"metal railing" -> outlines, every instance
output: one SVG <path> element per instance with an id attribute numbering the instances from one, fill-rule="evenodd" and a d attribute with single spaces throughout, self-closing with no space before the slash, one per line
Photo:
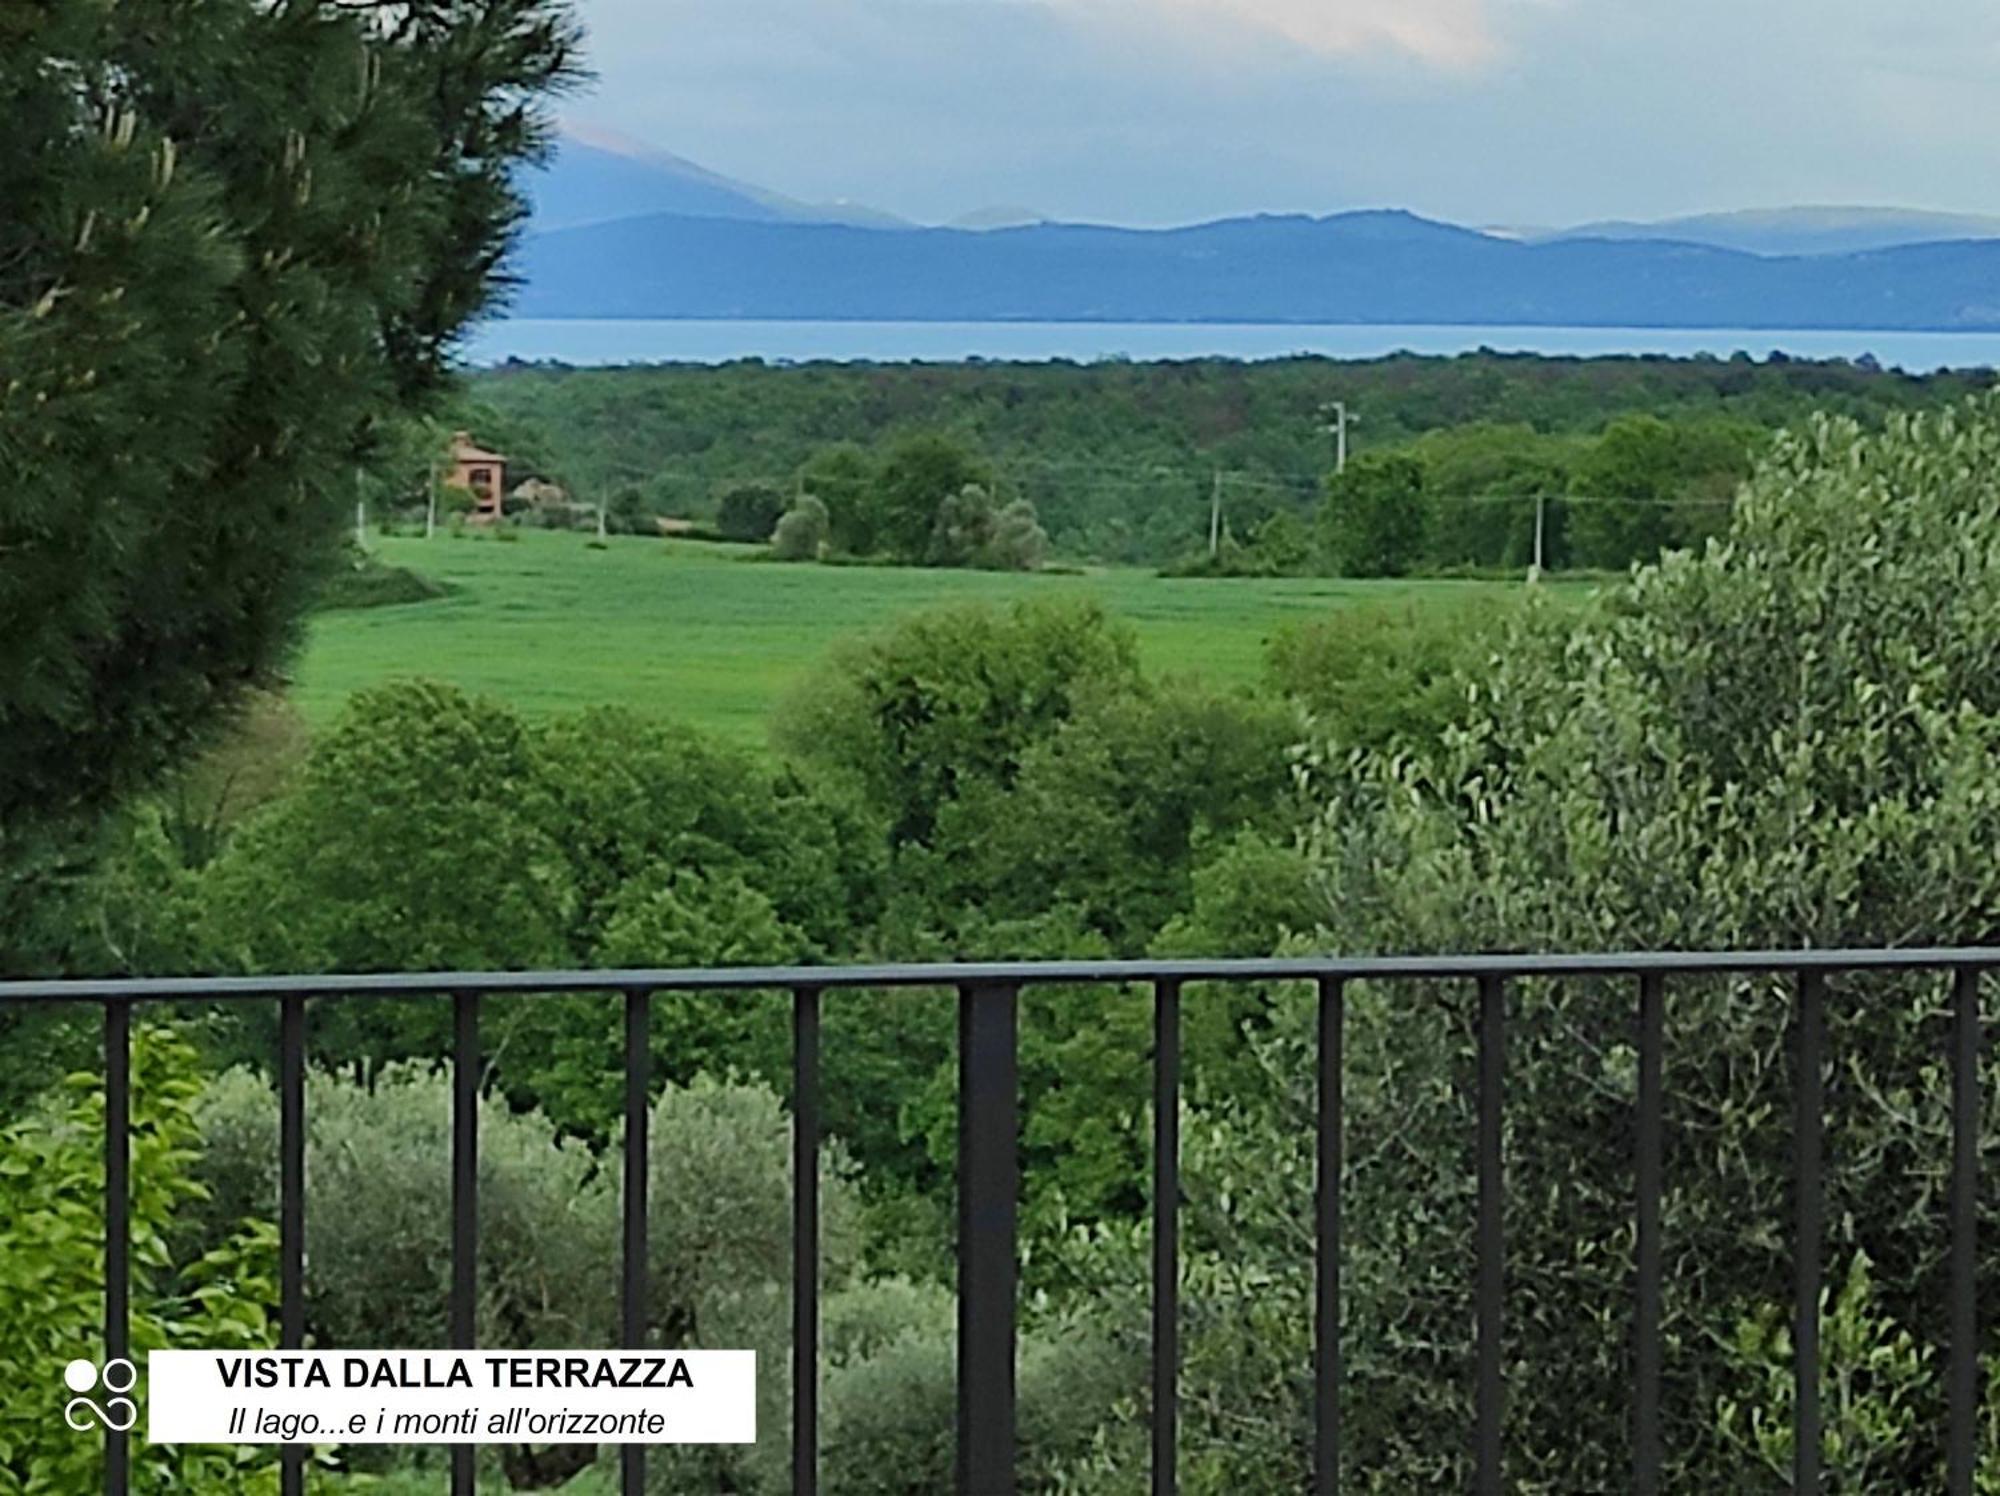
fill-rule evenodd
<path id="1" fill-rule="evenodd" d="M 1819 1335 L 1822 1265 L 1825 996 L 1830 973 L 1931 971 L 1952 975 L 1950 1232 L 1947 1492 L 1972 1496 L 1977 1432 L 1976 1261 L 1981 973 L 2000 964 L 2000 948 L 1011 963 L 0 983 L 0 1003 L 96 1002 L 104 1013 L 106 1104 L 106 1358 L 128 1354 L 129 1025 L 133 1003 L 193 999 L 279 1003 L 281 1347 L 304 1341 L 305 1033 L 308 1002 L 364 995 L 448 996 L 453 1004 L 452 1348 L 473 1346 L 478 1242 L 476 1161 L 481 999 L 494 994 L 620 993 L 625 1001 L 622 1329 L 625 1345 L 642 1345 L 646 1318 L 646 1203 L 650 1001 L 655 992 L 790 991 L 794 1018 L 793 1484 L 799 1496 L 818 1490 L 818 1176 L 821 998 L 844 988 L 956 988 L 959 1023 L 957 1486 L 978 1496 L 1014 1490 L 1019 993 L 1027 985 L 1088 982 L 1150 984 L 1155 996 L 1151 1407 L 1153 1492 L 1175 1490 L 1178 1275 L 1180 1003 L 1186 983 L 1279 981 L 1314 984 L 1318 998 L 1313 1490 L 1331 1496 L 1341 1484 L 1341 1207 L 1344 986 L 1349 981 L 1467 981 L 1477 988 L 1474 1489 L 1486 1496 L 1504 1489 L 1502 1334 L 1505 1295 L 1503 1097 L 1507 983 L 1517 978 L 1620 977 L 1633 981 L 1638 1078 L 1634 1153 L 1635 1289 L 1632 1307 L 1631 1489 L 1652 1496 L 1662 1490 L 1662 1248 L 1664 1016 L 1671 978 L 1712 974 L 1787 975 L 1794 979 L 1794 1491 L 1822 1490 Z M 130 1468 L 125 1434 L 106 1431 L 106 1490 L 123 1493 Z M 472 1448 L 453 1446 L 452 1491 L 473 1491 Z M 624 1491 L 643 1490 L 645 1449 L 623 1448 Z M 302 1491 L 304 1449 L 285 1449 L 284 1490 Z"/>

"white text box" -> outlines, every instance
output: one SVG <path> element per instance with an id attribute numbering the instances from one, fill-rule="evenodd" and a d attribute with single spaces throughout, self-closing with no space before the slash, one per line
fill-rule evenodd
<path id="1" fill-rule="evenodd" d="M 755 1352 L 745 1350 L 668 1352 L 582 1351 L 150 1351 L 144 1390 L 149 1442 L 222 1444 L 505 1443 L 750 1443 L 755 1441 Z"/>

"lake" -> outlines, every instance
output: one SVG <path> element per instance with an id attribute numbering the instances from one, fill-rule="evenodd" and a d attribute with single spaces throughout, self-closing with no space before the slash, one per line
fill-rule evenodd
<path id="1" fill-rule="evenodd" d="M 899 361 L 1169 359 L 1208 357 L 1263 359 L 1305 354 L 1351 359 L 1375 358 L 1400 351 L 1447 356 L 1484 348 L 1551 355 L 1585 356 L 1634 354 L 1729 356 L 1741 350 L 1761 359 L 1776 350 L 1797 358 L 1874 358 L 1884 365 L 1916 372 L 2000 365 L 2000 333 L 1961 333 L 1391 325 L 1078 323 L 816 322 L 737 320 L 575 320 L 499 319 L 482 325 L 469 339 L 463 356 L 477 366 L 513 358 L 590 365 L 667 362 L 718 363 L 754 357 L 772 361 Z"/>

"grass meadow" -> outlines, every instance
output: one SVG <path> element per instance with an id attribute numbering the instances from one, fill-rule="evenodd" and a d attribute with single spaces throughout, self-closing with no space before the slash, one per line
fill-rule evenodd
<path id="1" fill-rule="evenodd" d="M 424 602 L 316 614 L 291 694 L 311 725 L 324 724 L 355 689 L 405 675 L 437 677 L 535 713 L 613 702 L 670 717 L 750 745 L 763 745 L 771 709 L 793 683 L 819 666 L 834 641 L 878 629 L 916 610 L 953 601 L 1089 596 L 1134 630 L 1148 673 L 1181 673 L 1224 685 L 1252 682 L 1261 673 L 1265 643 L 1283 623 L 1367 600 L 1453 598 L 1511 583 L 1318 579 L 1184 580 L 1131 569 L 1025 575 L 891 567 L 787 565 L 758 561 L 756 548 L 618 537 L 596 550 L 581 533 L 525 531 L 504 542 L 485 534 L 376 540 L 378 555 L 447 584 L 449 596 Z"/>

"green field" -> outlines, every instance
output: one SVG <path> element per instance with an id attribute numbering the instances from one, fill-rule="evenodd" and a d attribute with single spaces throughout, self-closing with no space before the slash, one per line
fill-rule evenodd
<path id="1" fill-rule="evenodd" d="M 1372 582 L 1328 579 L 1174 580 L 1135 570 L 1033 575 L 860 566 L 789 566 L 751 561 L 746 549 L 617 537 L 599 551 L 575 533 L 526 531 L 512 544 L 485 536 L 383 539 L 377 554 L 450 585 L 451 595 L 424 603 L 321 613 L 314 618 L 292 695 L 311 723 L 322 723 L 357 688 L 400 676 L 429 675 L 537 712 L 618 702 L 761 745 L 773 703 L 823 659 L 833 640 L 872 630 L 928 605 L 976 599 L 1004 602 L 1023 597 L 1091 597 L 1135 630 L 1148 671 L 1192 674 L 1220 684 L 1250 683 L 1261 671 L 1264 643 L 1282 623 L 1365 599 L 1451 597 L 1512 584 L 1440 581 Z"/>

